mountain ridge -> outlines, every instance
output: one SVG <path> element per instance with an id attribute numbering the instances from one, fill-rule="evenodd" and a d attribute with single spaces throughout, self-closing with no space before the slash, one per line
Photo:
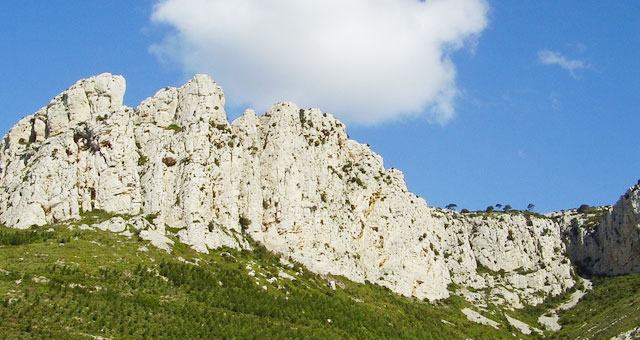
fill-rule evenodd
<path id="1" fill-rule="evenodd" d="M 343 123 L 318 109 L 301 109 L 289 102 L 276 104 L 260 117 L 250 110 L 230 123 L 225 115 L 223 90 L 206 75 L 197 75 L 180 88 L 164 88 L 134 109 L 121 104 L 126 86 L 124 77 L 104 74 L 80 81 L 53 99 L 47 106 L 20 121 L 0 142 L 0 182 L 5 189 L 0 195 L 0 222 L 17 229 L 80 218 L 81 213 L 97 210 L 135 216 L 135 227 L 160 235 L 172 234 L 202 253 L 223 246 L 240 249 L 250 249 L 249 237 L 271 250 L 297 261 L 317 273 L 342 275 L 357 282 L 372 281 L 403 295 L 432 300 L 448 298 L 452 284 L 461 287 L 457 293 L 479 305 L 489 301 L 518 308 L 537 303 L 574 287 L 575 277 L 570 260 L 581 263 L 596 252 L 611 254 L 611 245 L 595 248 L 589 246 L 595 239 L 594 233 L 583 234 L 578 242 L 564 236 L 572 223 L 584 231 L 579 222 L 524 212 L 464 214 L 428 206 L 425 200 L 408 191 L 400 170 L 384 168 L 382 158 L 364 145 L 349 139 Z M 623 230 L 633 234 L 636 222 L 612 224 L 625 218 L 604 217 L 601 229 L 615 245 L 617 236 L 603 230 Z M 632 191 L 631 203 L 614 209 L 608 216 L 637 216 L 637 191 Z M 637 271 L 639 267 L 612 261 L 597 270 L 619 273 Z M 633 253 L 638 246 L 636 242 L 626 242 L 627 253 Z"/>

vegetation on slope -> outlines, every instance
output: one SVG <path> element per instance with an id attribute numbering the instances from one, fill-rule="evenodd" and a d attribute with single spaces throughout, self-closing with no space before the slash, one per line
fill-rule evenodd
<path id="1" fill-rule="evenodd" d="M 282 265 L 277 257 L 258 245 L 255 251 L 218 250 L 208 254 L 200 254 L 178 242 L 172 254 L 154 248 L 135 236 L 129 238 L 107 232 L 70 229 L 65 225 L 54 225 L 27 231 L 18 231 L 0 227 L 0 323 L 0 338 L 15 339 L 90 339 L 96 336 L 117 339 L 446 339 L 479 339 L 514 338 L 510 330 L 503 328 L 498 330 L 470 322 L 459 310 L 470 305 L 457 297 L 435 304 L 400 297 L 386 289 L 370 284 L 357 284 L 341 278 L 335 278 L 339 289 L 333 290 L 327 286 L 327 279 L 313 274 L 298 265 Z M 282 272 L 296 279 L 284 278 Z"/>
<path id="2" fill-rule="evenodd" d="M 640 325 L 640 273 L 622 276 L 593 278 L 594 287 L 592 291 L 583 298 L 575 307 L 560 314 L 559 322 L 564 328 L 552 339 L 608 339 Z"/>
<path id="3" fill-rule="evenodd" d="M 502 324 L 498 329 L 470 322 L 460 311 L 470 304 L 456 296 L 434 304 L 398 296 L 387 289 L 371 284 L 358 284 L 340 277 L 321 277 L 296 264 L 282 264 L 279 258 L 257 244 L 253 252 L 222 249 L 206 254 L 198 253 L 177 242 L 172 255 L 155 248 L 135 236 L 128 238 L 108 232 L 77 229 L 81 222 L 98 222 L 110 217 L 100 211 L 70 225 L 63 224 L 22 231 L 0 227 L 0 339 L 92 339 L 96 336 L 115 339 L 460 339 L 530 339 L 539 335 L 525 336 L 508 324 L 501 309 L 490 304 L 482 314 Z M 561 314 L 562 331 L 555 333 L 545 332 L 548 339 L 607 339 L 640 324 L 640 274 L 622 277 L 595 279 L 595 289 L 573 309 Z M 550 299 L 547 304 L 506 313 L 539 328 L 536 318 L 550 307 L 561 302 L 567 296 Z M 336 281 L 338 287 L 335 291 L 327 285 L 328 279 Z"/>

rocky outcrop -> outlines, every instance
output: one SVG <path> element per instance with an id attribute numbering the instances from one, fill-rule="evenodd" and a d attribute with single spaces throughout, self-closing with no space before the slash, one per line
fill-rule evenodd
<path id="1" fill-rule="evenodd" d="M 554 218 L 557 219 L 562 228 L 569 255 L 573 261 L 588 273 L 602 275 L 616 275 L 640 272 L 640 220 L 640 185 L 636 185 L 628 190 L 613 207 L 583 208 L 582 212 L 574 210 L 555 214 Z"/>
<path id="2" fill-rule="evenodd" d="M 454 232 L 454 243 L 447 244 L 446 251 L 457 254 L 449 257 L 447 263 L 453 274 L 453 282 L 469 288 L 474 292 L 463 294 L 471 301 L 482 303 L 481 299 L 489 298 L 487 302 L 521 307 L 525 304 L 540 304 L 546 296 L 558 294 L 574 285 L 570 263 L 565 253 L 565 247 L 562 241 L 559 227 L 553 220 L 541 215 L 524 212 L 500 213 L 485 213 L 455 214 L 444 218 L 457 221 L 453 224 L 461 227 Z M 469 249 L 462 247 L 460 237 L 468 232 Z M 466 253 L 472 254 L 470 260 L 477 262 L 475 269 L 463 260 Z M 490 294 L 478 294 L 478 290 L 483 290 Z"/>
<path id="3" fill-rule="evenodd" d="M 600 246 L 598 233 L 599 227 L 602 221 L 612 208 L 611 206 L 595 207 L 590 207 L 584 206 L 580 209 L 573 209 L 550 213 L 548 216 L 556 221 L 559 225 L 562 233 L 562 237 L 567 249 L 567 254 L 573 263 L 574 263 L 582 270 L 588 270 L 588 266 L 594 262 L 594 259 L 599 259 Z"/>
<path id="4" fill-rule="evenodd" d="M 207 76 L 197 75 L 181 88 L 164 88 L 134 109 L 122 105 L 125 83 L 122 77 L 106 74 L 80 81 L 57 97 L 46 107 L 20 121 L 0 142 L 0 222 L 18 229 L 78 218 L 85 212 L 94 210 L 143 217 L 156 240 L 171 232 L 199 251 L 220 247 L 249 248 L 249 236 L 274 251 L 298 261 L 317 273 L 340 275 L 359 282 L 371 281 L 404 295 L 434 300 L 448 297 L 451 287 L 460 285 L 460 294 L 478 303 L 491 302 L 519 306 L 541 302 L 545 296 L 558 294 L 574 284 L 558 224 L 546 216 L 520 213 L 483 213 L 465 214 L 429 207 L 423 199 L 408 191 L 401 171 L 384 168 L 382 158 L 367 147 L 348 138 L 343 123 L 317 109 L 301 109 L 292 103 L 278 103 L 260 117 L 250 110 L 230 124 L 225 114 L 223 90 Z"/>
<path id="5" fill-rule="evenodd" d="M 640 327 L 637 327 L 629 331 L 618 335 L 611 338 L 611 340 L 628 340 L 639 339 L 640 337 Z"/>

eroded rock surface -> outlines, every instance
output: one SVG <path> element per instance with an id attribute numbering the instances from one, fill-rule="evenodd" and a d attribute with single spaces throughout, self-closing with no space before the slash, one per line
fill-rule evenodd
<path id="1" fill-rule="evenodd" d="M 434 300 L 448 297 L 450 284 L 458 285 L 467 299 L 480 303 L 484 300 L 516 306 L 539 303 L 545 296 L 558 294 L 574 284 L 558 223 L 545 216 L 519 213 L 465 214 L 429 207 L 425 200 L 408 191 L 401 171 L 384 168 L 382 158 L 365 145 L 349 139 L 342 123 L 317 109 L 301 109 L 292 103 L 278 103 L 260 117 L 250 110 L 230 124 L 225 114 L 223 90 L 207 76 L 198 75 L 180 88 L 164 88 L 134 109 L 122 105 L 125 83 L 123 77 L 104 74 L 78 82 L 36 113 L 23 119 L 0 141 L 0 222 L 17 229 L 80 218 L 83 212 L 98 210 L 134 217 L 135 228 L 147 230 L 142 234 L 169 248 L 165 233 L 170 231 L 202 253 L 221 246 L 249 248 L 248 236 L 270 249 L 298 261 L 317 273 L 341 275 L 358 282 L 370 281 L 387 287 L 396 293 Z M 121 230 L 129 223 L 119 219 L 101 228 Z"/>
<path id="2" fill-rule="evenodd" d="M 640 184 L 632 187 L 623 195 L 613 207 L 602 207 L 588 208 L 581 212 L 574 210 L 554 214 L 554 219 L 558 220 L 564 235 L 569 255 L 573 261 L 588 273 L 603 275 L 616 275 L 640 272 L 640 220 Z"/>
<path id="3" fill-rule="evenodd" d="M 623 333 L 611 338 L 611 340 L 627 340 L 640 339 L 640 327 L 637 327 L 627 332 Z"/>

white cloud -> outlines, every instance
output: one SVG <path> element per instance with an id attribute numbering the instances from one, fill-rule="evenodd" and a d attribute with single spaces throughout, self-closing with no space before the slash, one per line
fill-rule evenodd
<path id="1" fill-rule="evenodd" d="M 578 78 L 576 71 L 585 68 L 589 66 L 586 62 L 579 60 L 570 60 L 561 54 L 560 53 L 548 50 L 547 49 L 538 51 L 538 57 L 540 62 L 546 65 L 557 65 L 566 70 L 570 73 L 573 78 Z"/>
<path id="2" fill-rule="evenodd" d="M 261 111 L 279 101 L 293 101 L 304 107 L 318 107 L 349 121 L 371 124 L 404 116 L 424 114 L 433 122 L 444 123 L 454 116 L 454 102 L 458 92 L 455 82 L 456 71 L 450 54 L 476 39 L 486 26 L 488 6 L 485 0 L 258 0 L 162 0 L 154 8 L 151 21 L 170 25 L 175 30 L 161 42 L 150 48 L 159 58 L 179 61 L 186 72 L 201 72 L 209 74 L 222 85 L 231 104 L 251 104 Z"/>

